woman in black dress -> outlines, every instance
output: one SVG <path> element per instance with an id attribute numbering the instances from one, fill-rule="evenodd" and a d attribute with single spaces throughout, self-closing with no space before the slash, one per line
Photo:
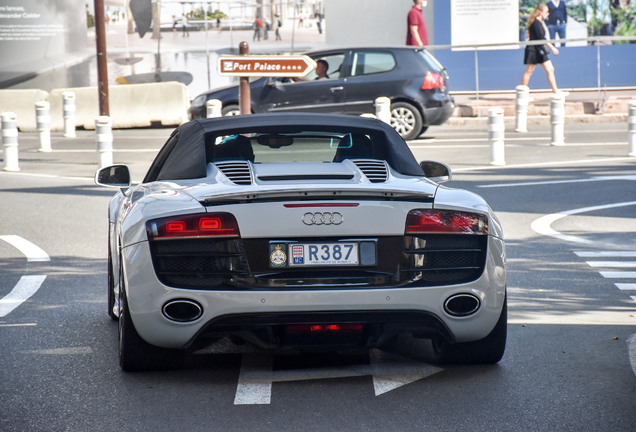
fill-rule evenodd
<path id="1" fill-rule="evenodd" d="M 558 92 L 554 70 L 554 66 L 548 57 L 548 47 L 554 55 L 558 55 L 559 51 L 549 41 L 544 45 L 528 45 L 525 49 L 524 62 L 526 68 L 521 81 L 521 85 L 527 86 L 537 64 L 540 64 L 545 70 L 547 74 L 547 79 L 554 93 Z M 530 40 L 546 40 L 549 33 L 545 21 L 549 14 L 549 8 L 544 4 L 540 4 L 530 15 L 527 28 L 529 33 Z"/>

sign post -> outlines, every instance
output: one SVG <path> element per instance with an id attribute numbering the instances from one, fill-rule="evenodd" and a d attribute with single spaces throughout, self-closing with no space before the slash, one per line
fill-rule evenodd
<path id="1" fill-rule="evenodd" d="M 235 76 L 240 77 L 239 94 L 239 110 L 241 114 L 248 114 L 251 112 L 250 105 L 250 96 L 249 77 L 253 76 L 262 77 L 286 77 L 293 78 L 305 76 L 316 68 L 316 64 L 314 60 L 307 56 L 288 56 L 249 55 L 249 48 L 247 42 L 241 42 L 239 46 L 239 56 L 219 56 L 217 66 L 217 73 L 221 76 Z"/>

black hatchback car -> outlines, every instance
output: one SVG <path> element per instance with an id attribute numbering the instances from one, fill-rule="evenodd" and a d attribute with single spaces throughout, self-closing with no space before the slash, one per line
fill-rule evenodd
<path id="1" fill-rule="evenodd" d="M 328 63 L 327 76 L 319 79 L 314 70 L 301 79 L 263 77 L 251 82 L 251 110 L 255 113 L 307 112 L 360 115 L 366 113 L 375 113 L 374 102 L 377 97 L 388 97 L 391 101 L 391 124 L 404 139 L 415 139 L 431 125 L 441 125 L 450 117 L 454 108 L 453 98 L 449 95 L 448 84 L 449 78 L 443 66 L 425 49 L 412 47 L 388 48 L 372 48 L 364 47 L 311 52 L 306 54 L 317 62 L 323 60 Z M 198 96 L 193 100 L 189 113 L 191 119 L 206 118 L 206 101 L 213 99 L 219 99 L 223 103 L 222 115 L 234 115 L 239 113 L 238 85 L 209 91 Z"/>

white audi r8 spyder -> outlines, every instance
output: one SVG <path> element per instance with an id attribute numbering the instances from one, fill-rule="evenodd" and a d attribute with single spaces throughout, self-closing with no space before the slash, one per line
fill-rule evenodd
<path id="1" fill-rule="evenodd" d="M 440 186 L 452 176 L 445 164 L 428 161 L 418 163 L 404 140 L 390 126 L 373 119 L 337 115 L 301 114 L 260 114 L 191 121 L 176 128 L 155 159 L 142 182 L 133 186 L 127 165 L 114 165 L 97 170 L 96 184 L 120 188 L 109 205 L 108 313 L 119 322 L 119 365 L 126 371 L 176 367 L 183 361 L 185 353 L 200 349 L 223 337 L 271 350 L 341 350 L 378 346 L 403 333 L 433 341 L 434 361 L 441 363 L 497 363 L 505 351 L 507 328 L 505 248 L 501 226 L 486 201 L 472 192 Z"/>

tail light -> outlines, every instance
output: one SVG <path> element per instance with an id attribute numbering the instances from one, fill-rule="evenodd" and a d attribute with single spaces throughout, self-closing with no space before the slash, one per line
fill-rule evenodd
<path id="1" fill-rule="evenodd" d="M 288 325 L 285 330 L 289 333 L 297 333 L 328 332 L 332 332 L 345 331 L 349 332 L 354 331 L 362 331 L 365 327 L 361 324 L 302 324 L 298 325 Z"/>
<path id="2" fill-rule="evenodd" d="M 488 232 L 488 221 L 487 216 L 473 213 L 442 210 L 411 210 L 406 219 L 405 234 L 440 233 L 479 234 L 486 235 Z"/>
<path id="3" fill-rule="evenodd" d="M 443 77 L 439 74 L 430 72 L 427 72 L 425 76 L 423 85 L 422 85 L 421 89 L 426 90 L 434 89 L 436 88 L 440 88 L 444 86 L 444 81 Z"/>
<path id="4" fill-rule="evenodd" d="M 147 222 L 147 231 L 149 240 L 183 239 L 188 238 L 225 237 L 239 237 L 240 235 L 237 222 L 234 216 L 228 213 L 214 213 L 212 214 L 204 214 L 172 217 L 153 220 Z"/>

